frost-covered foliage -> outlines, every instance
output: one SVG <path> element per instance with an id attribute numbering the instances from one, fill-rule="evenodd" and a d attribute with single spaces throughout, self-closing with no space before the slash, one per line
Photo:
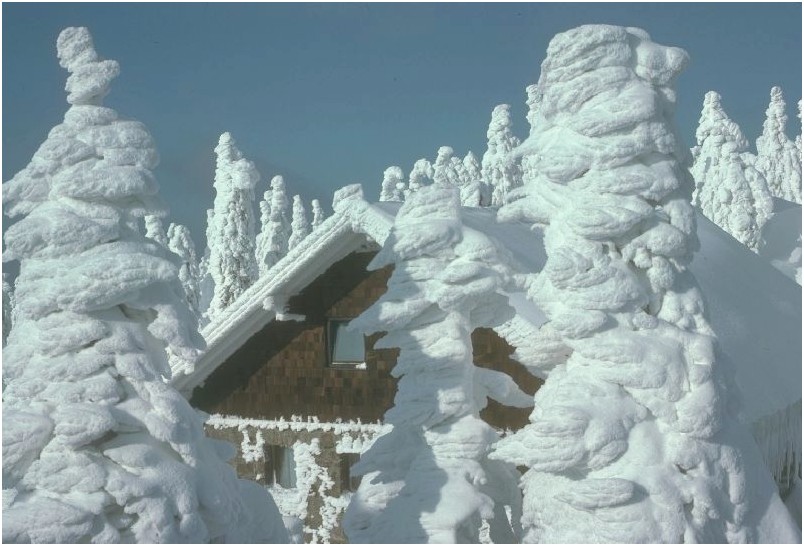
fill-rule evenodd
<path id="1" fill-rule="evenodd" d="M 684 167 L 687 153 L 676 133 L 672 118 L 675 106 L 674 80 L 689 59 L 683 50 L 654 44 L 642 29 L 590 24 L 556 35 L 549 44 L 538 85 L 542 94 L 533 134 L 522 146 L 526 153 L 537 155 L 531 175 L 499 212 L 500 221 L 519 219 L 544 226 L 545 266 L 528 293 L 549 319 L 532 343 L 541 353 L 546 382 L 535 395 L 535 408 L 526 427 L 499 442 L 494 457 L 530 468 L 522 478 L 525 543 L 611 542 L 629 543 L 684 542 L 798 542 L 801 536 L 781 502 L 754 440 L 734 416 L 737 410 L 724 385 L 716 344 L 695 279 L 687 268 L 697 244 L 694 212 L 689 201 L 693 183 Z"/>
<path id="2" fill-rule="evenodd" d="M 271 181 L 271 191 L 265 193 L 264 205 L 260 204 L 263 220 L 259 236 L 257 258 L 261 277 L 287 253 L 289 240 L 291 233 L 291 225 L 289 217 L 289 203 L 287 198 L 284 180 L 282 176 L 275 176 Z"/>
<path id="3" fill-rule="evenodd" d="M 295 248 L 310 232 L 310 226 L 302 199 L 299 195 L 295 195 L 293 199 L 291 229 L 291 235 L 288 242 L 288 250 Z"/>
<path id="4" fill-rule="evenodd" d="M 171 223 L 167 232 L 167 248 L 180 258 L 178 277 L 183 287 L 186 300 L 191 310 L 197 315 L 199 311 L 199 283 L 200 275 L 195 246 L 188 228 L 184 225 Z"/>
<path id="5" fill-rule="evenodd" d="M 7 339 L 13 325 L 13 311 L 15 304 L 14 291 L 12 285 L 6 280 L 6 273 L 2 273 L 2 346 L 5 347 Z"/>
<path id="6" fill-rule="evenodd" d="M 164 213 L 156 194 L 158 188 L 151 171 L 158 159 L 150 134 L 141 122 L 120 120 L 115 111 L 100 105 L 119 69 L 117 61 L 99 59 L 86 28 L 66 28 L 56 40 L 60 64 L 70 72 L 66 87 L 70 106 L 62 123 L 53 128 L 26 168 L 3 186 L 5 214 L 22 218 L 6 231 L 4 260 L 20 260 L 20 273 L 17 281 L 18 321 L 3 352 L 3 542 L 109 543 L 122 542 L 147 543 L 277 541 L 287 540 L 278 514 L 269 497 L 254 484 L 239 481 L 224 457 L 231 455 L 231 446 L 205 438 L 200 417 L 183 397 L 165 382 L 171 373 L 166 350 L 173 350 L 177 359 L 193 362 L 203 342 L 195 331 L 195 321 L 184 303 L 175 265 L 165 249 L 142 235 L 138 225 L 144 215 Z"/>
<path id="7" fill-rule="evenodd" d="M 535 130 L 537 116 L 540 102 L 541 102 L 541 97 L 538 85 L 533 84 L 526 87 L 526 96 L 527 94 L 526 104 L 528 108 L 527 118 L 530 128 L 529 135 L 532 135 Z"/>
<path id="8" fill-rule="evenodd" d="M 744 160 L 742 155 L 748 152 L 748 142 L 737 124 L 729 119 L 722 107 L 720 94 L 711 91 L 706 94 L 698 128 L 696 132 L 697 145 L 692 151 L 694 160 L 691 170 L 695 183 L 695 190 L 692 197 L 694 205 L 702 210 L 704 215 L 725 231 L 756 252 L 761 242 L 761 229 L 773 212 L 773 200 L 764 177 L 751 163 Z"/>
<path id="9" fill-rule="evenodd" d="M 325 213 L 318 199 L 313 199 L 311 204 L 312 206 L 312 213 L 313 217 L 311 225 L 312 229 L 314 230 L 323 223 L 326 218 Z"/>
<path id="10" fill-rule="evenodd" d="M 418 191 L 420 188 L 433 183 L 434 171 L 433 165 L 425 158 L 421 158 L 415 162 L 409 176 L 408 188 L 404 191 L 406 197 L 412 193 Z"/>
<path id="11" fill-rule="evenodd" d="M 491 186 L 483 180 L 482 170 L 481 165 L 474 153 L 470 150 L 463 159 L 464 168 L 466 173 L 467 189 L 464 197 L 464 190 L 462 190 L 462 204 L 466 206 L 488 206 L 491 204 L 492 192 Z M 477 202 L 475 202 L 475 197 L 472 193 L 477 192 Z"/>
<path id="12" fill-rule="evenodd" d="M 145 236 L 155 241 L 167 249 L 168 246 L 168 239 L 161 218 L 155 215 L 146 215 L 144 218 L 145 232 Z"/>
<path id="13" fill-rule="evenodd" d="M 520 166 L 511 152 L 520 144 L 519 139 L 513 134 L 510 113 L 510 105 L 502 104 L 495 107 L 492 113 L 490 123 L 487 131 L 488 147 L 482 159 L 482 173 L 484 181 L 492 187 L 492 206 L 499 206 L 505 203 L 508 193 L 513 189 L 522 185 L 522 172 Z"/>
<path id="14" fill-rule="evenodd" d="M 398 166 L 390 166 L 384 171 L 381 191 L 379 201 L 402 201 L 404 198 L 405 183 L 403 170 Z"/>
<path id="15" fill-rule="evenodd" d="M 487 237 L 465 233 L 459 215 L 459 198 L 457 189 L 431 186 L 411 194 L 398 213 L 388 239 L 368 268 L 375 269 L 395 264 L 386 293 L 350 326 L 366 333 L 387 332 L 376 344 L 377 348 L 401 348 L 392 376 L 400 378 L 394 407 L 385 414 L 384 421 L 393 428 L 378 439 L 353 468 L 353 474 L 365 476 L 344 517 L 344 529 L 351 542 L 446 543 L 477 542 L 482 519 L 492 520 L 493 533 L 504 543 L 517 541 L 503 507 L 510 504 L 518 512 L 517 472 L 513 466 L 487 460 L 490 447 L 498 434 L 478 416 L 489 397 L 520 407 L 529 405 L 529 400 L 505 374 L 473 366 L 470 334 L 477 327 L 498 325 L 513 314 L 506 298 L 496 292 L 506 281 L 505 259 Z"/>
<path id="16" fill-rule="evenodd" d="M 243 157 L 230 133 L 222 133 L 216 148 L 216 169 L 214 185 L 216 192 L 209 243 L 209 273 L 214 283 L 212 298 L 206 313 L 211 322 L 258 278 L 258 271 L 255 254 L 254 188 L 260 177 L 253 163 Z"/>
<path id="17" fill-rule="evenodd" d="M 796 137 L 795 141 L 795 145 L 797 149 L 799 157 L 799 161 L 801 161 L 802 151 L 802 134 L 800 129 L 799 133 Z M 802 100 L 800 99 L 797 104 L 798 108 L 798 116 L 800 124 L 802 119 Z"/>
<path id="18" fill-rule="evenodd" d="M 454 150 L 448 146 L 443 146 L 438 149 L 436 159 L 433 165 L 433 184 L 442 187 L 459 187 L 460 183 L 457 177 L 452 161 Z"/>
<path id="19" fill-rule="evenodd" d="M 801 203 L 802 199 L 801 158 L 800 150 L 786 135 L 787 116 L 785 111 L 786 107 L 781 88 L 774 86 L 771 90 L 771 99 L 767 109 L 762 135 L 756 140 L 757 155 L 756 166 L 765 177 L 772 195 L 792 202 Z"/>

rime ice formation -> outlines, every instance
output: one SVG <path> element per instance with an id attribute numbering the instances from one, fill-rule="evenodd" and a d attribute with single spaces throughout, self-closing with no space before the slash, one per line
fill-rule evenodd
<path id="1" fill-rule="evenodd" d="M 291 227 L 291 234 L 288 243 L 288 250 L 295 248 L 310 232 L 310 227 L 303 201 L 299 195 L 295 195 L 293 198 Z"/>
<path id="2" fill-rule="evenodd" d="M 161 219 L 159 216 L 151 215 L 144 216 L 145 232 L 145 236 L 151 239 L 166 248 L 168 247 L 168 239 Z"/>
<path id="3" fill-rule="evenodd" d="M 457 174 L 453 167 L 452 161 L 454 150 L 448 146 L 443 146 L 438 149 L 436 159 L 433 165 L 433 184 L 442 187 L 459 187 L 459 182 L 457 179 Z"/>
<path id="4" fill-rule="evenodd" d="M 197 315 L 199 311 L 199 283 L 200 275 L 195 246 L 188 228 L 184 225 L 171 223 L 167 232 L 167 248 L 180 258 L 180 263 L 178 275 L 183 287 L 187 303 L 192 311 Z"/>
<path id="5" fill-rule="evenodd" d="M 457 189 L 429 185 L 410 195 L 397 214 L 391 234 L 368 268 L 375 269 L 396 264 L 385 294 L 350 326 L 366 333 L 387 332 L 376 344 L 377 348 L 401 348 L 392 376 L 400 378 L 394 407 L 387 412 L 383 420 L 393 428 L 377 440 L 354 467 L 354 473 L 365 475 L 344 517 L 344 528 L 350 542 L 386 543 L 477 542 L 482 519 L 488 519 L 501 542 L 517 541 L 503 507 L 509 504 L 518 513 L 517 470 L 486 457 L 498 434 L 478 416 L 489 396 L 514 406 L 527 407 L 531 398 L 520 391 L 507 375 L 473 366 L 470 334 L 476 327 L 497 325 L 514 314 L 505 297 L 496 292 L 506 281 L 505 261 L 489 238 L 479 234 L 471 236 L 463 228 L 458 212 L 459 198 Z"/>
<path id="6" fill-rule="evenodd" d="M 151 137 L 141 122 L 120 120 L 115 111 L 100 105 L 119 69 L 117 62 L 99 59 L 86 28 L 66 28 L 56 40 L 60 64 L 70 72 L 66 87 L 71 106 L 61 124 L 53 128 L 26 168 L 3 186 L 5 214 L 22 219 L 6 231 L 4 260 L 20 260 L 20 273 L 17 281 L 18 321 L 3 352 L 3 542 L 60 543 L 286 541 L 280 518 L 269 497 L 254 484 L 239 481 L 224 457 L 232 447 L 204 436 L 201 418 L 181 395 L 165 382 L 170 373 L 166 349 L 175 350 L 178 358 L 192 363 L 202 343 L 182 297 L 175 267 L 165 249 L 141 235 L 138 223 L 144 215 L 162 213 L 152 169 L 158 160 Z"/>
<path id="7" fill-rule="evenodd" d="M 254 188 L 260 177 L 253 163 L 244 158 L 229 132 L 222 134 L 216 149 L 216 168 L 214 185 L 216 192 L 211 226 L 208 236 L 209 257 L 208 270 L 214 285 L 211 301 L 206 313 L 211 322 L 259 277 L 255 254 Z"/>
<path id="8" fill-rule="evenodd" d="M 313 199 L 311 205 L 312 203 L 312 211 L 313 217 L 311 226 L 313 230 L 314 230 L 323 223 L 326 217 L 323 209 L 318 199 Z"/>
<path id="9" fill-rule="evenodd" d="M 466 181 L 465 190 L 462 189 L 462 203 L 466 206 L 489 206 L 491 203 L 491 186 L 486 183 L 483 178 L 481 165 L 474 153 L 470 150 L 463 159 Z M 475 203 L 475 191 L 477 200 Z"/>
<path id="10" fill-rule="evenodd" d="M 260 204 L 263 212 L 263 220 L 258 242 L 258 263 L 261 277 L 287 253 L 291 229 L 288 210 L 289 206 L 283 176 L 275 176 L 271 181 L 271 191 L 265 193 L 264 205 Z M 267 213 L 267 223 L 265 220 Z"/>
<path id="11" fill-rule="evenodd" d="M 535 131 L 536 120 L 538 115 L 538 111 L 541 98 L 538 86 L 539 85 L 533 84 L 526 87 L 526 92 L 527 98 L 526 103 L 528 107 L 527 120 L 530 127 L 529 136 Z"/>
<path id="12" fill-rule="evenodd" d="M 502 104 L 495 107 L 492 113 L 490 123 L 487 131 L 488 147 L 482 159 L 482 173 L 484 181 L 492 187 L 492 206 L 500 206 L 506 201 L 506 197 L 511 190 L 522 185 L 522 174 L 521 169 L 511 152 L 520 144 L 519 140 L 512 132 L 512 126 L 510 114 L 510 105 Z"/>
<path id="13" fill-rule="evenodd" d="M 2 275 L 2 347 L 5 347 L 7 343 L 7 339 L 13 324 L 13 311 L 15 304 L 14 293 L 12 285 L 7 281 L 5 272 Z"/>
<path id="14" fill-rule="evenodd" d="M 797 203 L 802 202 L 801 154 L 795 143 L 790 141 L 786 134 L 787 116 L 785 112 L 786 107 L 781 88 L 773 87 L 771 91 L 771 99 L 767 109 L 762 135 L 756 140 L 757 154 L 756 167 L 765 176 L 770 190 L 773 196 Z"/>
<path id="15" fill-rule="evenodd" d="M 390 166 L 384 171 L 381 191 L 379 201 L 402 201 L 404 198 L 404 193 L 405 187 L 403 170 L 398 166 Z"/>
<path id="16" fill-rule="evenodd" d="M 752 164 L 744 160 L 742 155 L 748 152 L 748 142 L 735 122 L 729 119 L 722 107 L 719 93 L 711 91 L 706 94 L 698 128 L 696 132 L 697 145 L 692 151 L 694 160 L 691 170 L 695 183 L 695 190 L 692 197 L 694 205 L 701 209 L 704 215 L 728 233 L 756 252 L 760 245 L 762 228 L 773 212 L 773 200 L 764 177 Z"/>
<path id="17" fill-rule="evenodd" d="M 795 140 L 795 145 L 798 152 L 799 160 L 801 162 L 802 150 L 802 135 L 801 130 Z M 801 124 L 802 116 L 802 100 L 800 99 L 797 104 L 798 108 L 798 115 L 799 121 Z"/>
<path id="18" fill-rule="evenodd" d="M 753 439 L 735 417 L 736 407 L 723 386 L 716 345 L 695 280 L 687 268 L 697 244 L 694 212 L 689 202 L 692 181 L 683 167 L 687 153 L 675 131 L 672 118 L 675 105 L 674 79 L 688 62 L 684 50 L 654 44 L 642 29 L 590 24 L 557 35 L 550 41 L 538 84 L 541 98 L 533 134 L 522 146 L 525 154 L 535 155 L 531 175 L 498 214 L 501 221 L 520 219 L 543 226 L 547 263 L 528 292 L 549 319 L 532 342 L 547 380 L 537 393 L 530 424 L 499 442 L 493 457 L 529 467 L 522 479 L 524 542 L 570 543 L 574 542 L 669 543 L 694 542 L 800 542 L 800 533 L 782 504 Z"/>
<path id="19" fill-rule="evenodd" d="M 415 162 L 413 167 L 409 175 L 409 180 L 408 187 L 405 194 L 406 198 L 410 194 L 418 190 L 422 187 L 433 183 L 434 171 L 433 165 L 425 158 L 421 158 Z"/>

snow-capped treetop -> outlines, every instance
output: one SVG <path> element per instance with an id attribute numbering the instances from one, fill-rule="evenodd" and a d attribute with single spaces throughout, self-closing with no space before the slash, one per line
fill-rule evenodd
<path id="1" fill-rule="evenodd" d="M 265 194 L 266 204 L 264 210 L 268 215 L 268 223 L 263 222 L 260 234 L 260 249 L 258 259 L 260 275 L 264 274 L 287 253 L 289 241 L 291 234 L 291 223 L 289 217 L 289 204 L 286 192 L 283 176 L 277 175 L 271 181 L 271 190 Z M 267 201 L 270 196 L 270 205 L 268 206 Z"/>
<path id="2" fill-rule="evenodd" d="M 57 41 L 57 49 L 59 64 L 70 72 L 65 88 L 68 93 L 67 102 L 74 105 L 100 105 L 103 98 L 108 94 L 111 81 L 120 74 L 119 64 L 113 60 L 100 60 L 96 52 L 91 34 L 85 27 L 70 27 L 60 34 Z"/>
<path id="3" fill-rule="evenodd" d="M 391 166 L 384 170 L 383 176 L 382 187 L 379 199 L 381 201 L 402 201 L 404 198 L 404 191 L 405 187 L 403 170 L 398 166 Z"/>
<path id="4" fill-rule="evenodd" d="M 442 187 L 454 187 L 458 186 L 456 174 L 451 160 L 454 152 L 452 148 L 448 146 L 443 146 L 438 149 L 436 160 L 433 166 L 433 184 Z"/>
<path id="5" fill-rule="evenodd" d="M 516 218 L 543 225 L 547 262 L 528 293 L 548 319 L 531 342 L 542 355 L 546 383 L 537 391 L 530 425 L 498 442 L 495 457 L 530 467 L 523 479 L 525 543 L 606 542 L 783 542 L 801 537 L 777 493 L 754 440 L 736 418 L 735 401 L 724 388 L 716 344 L 696 282 L 688 268 L 697 242 L 694 210 L 688 200 L 693 181 L 684 167 L 689 156 L 674 125 L 675 80 L 689 60 L 684 50 L 658 45 L 641 29 L 604 25 L 587 25 L 559 34 L 550 41 L 538 84 L 543 96 L 534 133 L 521 147 L 533 159 L 531 176 L 498 213 L 500 222 Z"/>
<path id="6" fill-rule="evenodd" d="M 786 130 L 787 117 L 786 112 L 786 106 L 781 88 L 774 86 L 771 90 L 771 99 L 767 109 L 762 135 L 756 140 L 757 155 L 756 166 L 765 177 L 772 194 L 776 197 L 801 204 L 801 156 L 795 144 L 787 137 Z"/>
<path id="7" fill-rule="evenodd" d="M 421 158 L 415 162 L 413 167 L 409 175 L 409 180 L 407 193 L 415 192 L 416 191 L 423 186 L 431 184 L 433 182 L 434 170 L 432 164 L 425 158 Z"/>
<path id="8" fill-rule="evenodd" d="M 261 176 L 252 162 L 245 159 L 229 133 L 223 133 L 216 148 L 216 169 L 214 185 L 216 192 L 212 222 L 208 244 L 210 250 L 208 270 L 214 283 L 213 295 L 206 313 L 211 321 L 258 278 L 258 270 L 254 249 L 255 240 L 254 189 Z"/>
<path id="9" fill-rule="evenodd" d="M 772 198 L 763 175 L 754 167 L 753 162 L 745 160 L 749 144 L 738 125 L 729 118 L 722 107 L 720 96 L 713 90 L 706 94 L 698 128 L 696 132 L 697 146 L 692 150 L 694 161 L 690 170 L 695 181 L 695 188 L 692 202 L 713 222 L 754 251 L 760 247 L 762 227 L 772 214 L 773 206 Z"/>
<path id="10" fill-rule="evenodd" d="M 482 160 L 482 173 L 484 181 L 493 187 L 492 204 L 496 206 L 501 205 L 505 202 L 506 195 L 513 189 L 522 185 L 522 172 L 511 152 L 520 144 L 520 140 L 513 134 L 510 113 L 510 104 L 499 104 L 493 110 L 487 132 L 488 146 Z"/>
<path id="11" fill-rule="evenodd" d="M 291 235 L 288 244 L 288 250 L 295 248 L 310 232 L 310 227 L 303 201 L 299 195 L 294 195 L 293 200 L 291 230 Z"/>
<path id="12" fill-rule="evenodd" d="M 325 213 L 318 199 L 312 199 L 312 211 L 313 217 L 311 226 L 313 230 L 314 230 L 325 221 Z"/>
<path id="13" fill-rule="evenodd" d="M 168 248 L 168 239 L 161 218 L 155 215 L 147 215 L 144 217 L 145 229 L 145 236 L 155 241 L 164 247 Z"/>

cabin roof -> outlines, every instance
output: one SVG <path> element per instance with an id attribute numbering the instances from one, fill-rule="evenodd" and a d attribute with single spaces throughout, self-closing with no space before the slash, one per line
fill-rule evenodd
<path id="1" fill-rule="evenodd" d="M 725 356 L 724 362 L 742 391 L 742 414 L 750 423 L 785 410 L 801 400 L 801 287 L 796 284 L 702 216 L 698 214 L 698 233 L 701 246 L 690 267 L 703 293 L 710 321 Z M 382 245 L 389 233 L 401 204 L 389 202 L 369 203 L 355 187 L 346 187 L 346 196 L 334 203 L 335 213 L 275 265 L 270 272 L 247 290 L 215 321 L 201 331 L 208 345 L 191 374 L 176 376 L 174 386 L 187 393 L 200 384 L 241 346 L 273 319 L 288 319 L 282 315 L 287 299 L 298 293 L 336 262 L 351 253 L 371 245 Z M 546 260 L 541 232 L 521 223 L 497 223 L 495 209 L 463 207 L 460 214 L 465 226 L 493 239 L 510 259 L 511 269 L 522 274 L 519 289 L 507 294 L 517 315 L 497 331 L 513 346 L 537 330 L 546 320 L 540 309 L 524 295 L 529 278 L 540 272 Z"/>

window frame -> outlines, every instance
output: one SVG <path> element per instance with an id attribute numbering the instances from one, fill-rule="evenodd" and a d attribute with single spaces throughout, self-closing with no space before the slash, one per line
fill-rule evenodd
<path id="1" fill-rule="evenodd" d="M 361 334 L 363 341 L 363 361 L 335 361 L 334 358 L 335 342 L 336 342 L 333 326 L 337 323 L 338 324 L 348 325 L 355 317 L 348 317 L 334 316 L 332 317 L 326 317 L 325 334 L 325 339 L 326 361 L 327 367 L 332 369 L 361 371 L 367 369 L 366 357 L 368 352 L 367 341 L 367 337 L 363 334 Z"/>

